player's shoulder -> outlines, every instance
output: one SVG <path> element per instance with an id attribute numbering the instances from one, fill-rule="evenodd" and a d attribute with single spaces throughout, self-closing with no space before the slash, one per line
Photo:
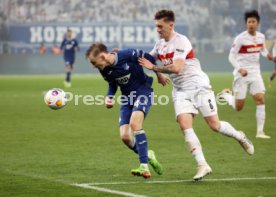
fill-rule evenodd
<path id="1" fill-rule="evenodd" d="M 122 49 L 115 52 L 115 54 L 116 52 L 118 56 L 127 56 L 133 54 L 131 53 L 135 53 L 136 49 L 130 48 L 125 48 L 127 49 Z"/>
<path id="2" fill-rule="evenodd" d="M 188 40 L 187 36 L 184 35 L 176 32 L 175 37 L 177 40 Z"/>
<path id="3" fill-rule="evenodd" d="M 257 38 L 258 37 L 265 38 L 265 35 L 262 33 L 258 31 L 256 33 Z"/>
<path id="4" fill-rule="evenodd" d="M 248 37 L 249 35 L 247 31 L 244 31 L 242 32 L 235 37 L 237 39 L 242 39 Z"/>

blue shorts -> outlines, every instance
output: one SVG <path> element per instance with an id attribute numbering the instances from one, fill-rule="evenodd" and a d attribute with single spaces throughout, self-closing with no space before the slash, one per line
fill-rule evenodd
<path id="1" fill-rule="evenodd" d="M 73 66 L 73 65 L 75 61 L 76 60 L 68 59 L 64 59 L 65 65 L 65 66 L 69 65 Z"/>
<path id="2" fill-rule="evenodd" d="M 143 111 L 145 118 L 152 104 L 153 92 L 151 92 L 152 94 L 144 95 L 137 95 L 136 99 L 134 99 L 133 103 L 130 102 L 122 104 L 120 110 L 120 115 L 119 122 L 120 126 L 124 125 L 125 124 L 129 124 L 130 119 L 133 111 Z"/>

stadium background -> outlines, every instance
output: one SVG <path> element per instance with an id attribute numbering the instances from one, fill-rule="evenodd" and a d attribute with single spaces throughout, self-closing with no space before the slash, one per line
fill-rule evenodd
<path id="1" fill-rule="evenodd" d="M 249 9 L 257 9 L 261 15 L 260 31 L 266 35 L 268 49 L 276 36 L 276 0 L 213 0 L 209 1 L 203 0 L 192 1 L 188 0 L 142 0 L 138 1 L 130 0 L 63 0 L 59 1 L 51 0 L 0 0 L 0 74 L 48 74 L 63 73 L 64 69 L 61 55 L 53 55 L 51 49 L 55 45 L 59 46 L 67 28 L 71 28 L 80 44 L 81 51 L 77 58 L 75 73 L 90 73 L 95 71 L 90 69 L 84 57 L 84 51 L 92 42 L 101 41 L 107 44 L 110 48 L 114 47 L 125 48 L 129 47 L 142 49 L 148 51 L 152 48 L 158 36 L 154 28 L 153 16 L 156 10 L 163 8 L 170 8 L 176 12 L 176 31 L 188 36 L 195 48 L 196 56 L 201 60 L 204 71 L 231 71 L 232 67 L 228 62 L 228 52 L 234 37 L 244 29 L 243 12 Z M 272 63 L 262 59 L 263 70 L 272 70 Z M 38 50 L 42 44 L 47 48 L 46 53 L 41 55 Z"/>

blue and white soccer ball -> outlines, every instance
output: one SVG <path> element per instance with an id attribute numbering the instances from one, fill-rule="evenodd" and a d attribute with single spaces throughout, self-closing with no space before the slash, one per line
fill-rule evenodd
<path id="1" fill-rule="evenodd" d="M 46 93 L 44 97 L 44 102 L 45 100 L 46 105 L 52 109 L 56 109 L 54 110 L 60 109 L 65 106 L 67 101 L 66 94 L 62 89 L 57 88 L 53 88 Z"/>

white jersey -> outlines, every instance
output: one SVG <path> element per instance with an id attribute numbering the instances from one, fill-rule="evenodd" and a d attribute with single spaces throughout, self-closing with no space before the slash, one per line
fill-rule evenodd
<path id="1" fill-rule="evenodd" d="M 153 49 L 150 54 L 161 61 L 165 66 L 173 63 L 175 60 L 180 59 L 184 60 L 185 62 L 181 71 L 180 74 L 170 74 L 170 77 L 173 83 L 174 88 L 181 90 L 188 90 L 202 88 L 211 88 L 208 76 L 202 71 L 199 60 L 195 58 L 192 46 L 190 42 L 186 36 L 180 34 L 175 32 L 175 34 L 171 40 L 167 42 L 163 39 L 160 39 L 155 45 Z"/>
<path id="2" fill-rule="evenodd" d="M 248 73 L 248 75 L 256 74 L 260 74 L 260 52 L 263 56 L 267 57 L 268 53 L 267 49 L 265 47 L 265 35 L 257 31 L 255 36 L 253 36 L 246 31 L 245 31 L 241 33 L 235 38 L 235 39 L 229 54 L 229 60 L 235 68 L 233 73 L 235 74 L 233 75 L 239 75 L 237 71 L 241 68 L 246 69 Z"/>
<path id="3" fill-rule="evenodd" d="M 274 45 L 272 49 L 272 53 L 273 57 L 276 57 L 276 39 L 274 42 Z"/>

